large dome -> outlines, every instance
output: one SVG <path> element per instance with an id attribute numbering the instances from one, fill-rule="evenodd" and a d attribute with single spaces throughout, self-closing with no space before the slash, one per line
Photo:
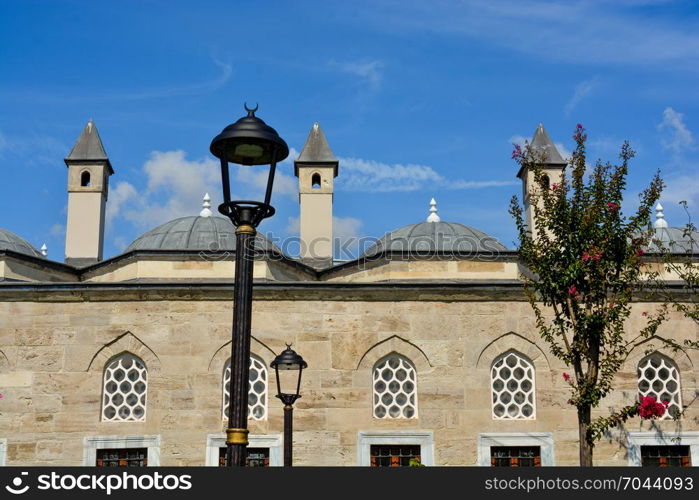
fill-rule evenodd
<path id="1" fill-rule="evenodd" d="M 0 229 L 0 250 L 9 250 L 31 256 L 42 258 L 45 258 L 38 250 L 25 240 L 17 235 L 7 230 Z"/>
<path id="2" fill-rule="evenodd" d="M 156 250 L 185 251 L 189 250 L 210 251 L 233 251 L 236 247 L 235 227 L 227 218 L 212 216 L 189 216 L 170 221 L 142 235 L 135 240 L 126 248 L 126 252 L 137 250 Z M 261 234 L 257 233 L 255 244 L 257 250 L 281 253 L 277 246 Z"/>
<path id="3" fill-rule="evenodd" d="M 473 253 L 491 253 L 508 250 L 497 239 L 475 228 L 458 223 L 444 222 L 423 222 L 402 227 L 388 233 L 364 252 L 363 256 L 367 257 L 386 252 L 408 252 L 417 254 L 434 252 L 454 254 Z"/>
<path id="4" fill-rule="evenodd" d="M 671 227 L 661 227 L 659 228 L 654 228 L 654 233 L 652 240 L 648 246 L 647 250 L 654 252 L 667 252 L 676 254 L 687 253 L 699 253 L 699 232 L 693 230 L 690 234 L 685 234 L 685 228 Z"/>

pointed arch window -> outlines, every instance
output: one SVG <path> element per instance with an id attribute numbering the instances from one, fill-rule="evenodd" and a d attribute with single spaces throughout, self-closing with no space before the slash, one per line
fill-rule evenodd
<path id="1" fill-rule="evenodd" d="M 268 378 L 268 370 L 263 360 L 255 355 L 251 355 L 250 360 L 248 401 L 248 418 L 255 420 L 263 420 L 267 418 Z M 223 375 L 223 418 L 227 419 L 229 415 L 231 375 L 231 360 L 229 359 L 226 363 Z"/>
<path id="2" fill-rule="evenodd" d="M 535 419 L 535 371 L 532 362 L 516 351 L 510 351 L 498 357 L 493 364 L 491 371 L 492 405 L 492 415 L 494 419 Z"/>
<path id="3" fill-rule="evenodd" d="M 680 387 L 680 379 L 679 370 L 675 362 L 668 357 L 658 352 L 655 352 L 642 359 L 639 363 L 637 368 L 638 380 L 638 387 L 640 396 L 651 396 L 655 398 L 659 401 L 668 401 L 668 408 L 661 418 L 668 419 L 680 413 L 682 407 Z"/>
<path id="4" fill-rule="evenodd" d="M 138 357 L 126 351 L 114 358 L 106 364 L 104 372 L 103 387 L 102 421 L 146 421 L 147 376 L 147 369 L 145 363 Z"/>
<path id="5" fill-rule="evenodd" d="M 383 419 L 412 418 L 417 418 L 417 379 L 415 366 L 410 360 L 396 353 L 392 353 L 377 362 L 373 371 L 373 397 L 374 417 Z"/>

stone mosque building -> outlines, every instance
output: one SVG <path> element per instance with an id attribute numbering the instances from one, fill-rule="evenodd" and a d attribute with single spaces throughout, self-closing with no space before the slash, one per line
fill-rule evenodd
<path id="1" fill-rule="evenodd" d="M 442 221 L 433 199 L 425 220 L 390 231 L 356 260 L 333 263 L 332 245 L 320 244 L 310 253 L 292 259 L 266 237 L 258 236 L 254 275 L 253 333 L 249 406 L 249 465 L 282 465 L 282 411 L 270 362 L 290 342 L 308 363 L 294 415 L 294 465 L 374 466 L 405 465 L 414 457 L 426 465 L 536 466 L 578 465 L 577 411 L 566 403 L 570 392 L 561 375 L 566 370 L 541 341 L 521 284 L 518 254 L 467 221 Z M 134 240 L 120 255 L 105 258 L 102 250 L 109 181 L 115 173 L 93 122 L 87 124 L 67 158 L 68 213 L 64 262 L 51 260 L 20 236 L 0 229 L 0 393 L 0 465 L 78 465 L 219 466 L 226 425 L 235 251 L 234 226 L 213 213 L 206 198 L 201 212 L 165 223 Z M 670 400 L 672 410 L 684 410 L 680 421 L 664 418 L 650 424 L 634 419 L 599 443 L 594 454 L 597 465 L 699 465 L 698 354 L 662 352 L 634 353 L 618 376 L 613 394 L 605 400 L 600 412 L 632 402 L 640 393 Z M 343 172 L 320 127 L 315 124 L 294 167 L 299 183 L 301 242 L 332 241 L 333 183 Z M 532 144 L 548 152 L 548 173 L 554 179 L 566 165 L 542 125 L 538 126 Z M 676 338 L 698 340 L 698 325 L 675 312 L 660 329 Z M 663 240 L 684 245 L 682 230 L 669 227 L 659 206 L 655 226 Z M 644 311 L 657 305 L 636 302 L 628 331 L 640 328 Z M 531 172 L 519 172 L 525 195 L 533 189 Z"/>

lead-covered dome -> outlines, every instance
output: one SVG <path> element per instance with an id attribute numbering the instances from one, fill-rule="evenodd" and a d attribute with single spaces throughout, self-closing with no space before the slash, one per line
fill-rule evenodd
<path id="1" fill-rule="evenodd" d="M 656 212 L 656 219 L 653 225 L 653 233 L 650 242 L 646 248 L 646 251 L 676 254 L 681 254 L 686 253 L 695 254 L 699 253 L 699 232 L 695 231 L 688 231 L 687 228 L 674 227 L 670 227 L 665 219 L 663 206 L 658 202 L 655 208 Z"/>
<path id="2" fill-rule="evenodd" d="M 202 251 L 234 251 L 236 247 L 235 226 L 226 218 L 214 216 L 210 209 L 210 200 L 208 193 L 204 198 L 204 207 L 199 216 L 191 216 L 175 219 L 159 226 L 137 238 L 126 248 L 125 252 L 136 250 Z M 262 234 L 257 233 L 255 243 L 255 249 L 259 251 L 272 251 L 278 253 L 282 253 L 278 247 Z"/>
<path id="3" fill-rule="evenodd" d="M 233 251 L 236 247 L 236 241 L 235 228 L 229 220 L 222 217 L 213 217 L 189 216 L 170 221 L 144 234 L 136 239 L 126 248 L 126 252 L 136 250 L 168 250 L 175 251 L 179 250 L 220 251 Z M 282 252 L 270 240 L 261 234 L 257 232 L 255 244 L 256 250 Z"/>
<path id="4" fill-rule="evenodd" d="M 44 256 L 33 246 L 25 240 L 14 233 L 0 228 L 0 250 L 8 250 L 35 257 L 44 258 Z"/>
<path id="5" fill-rule="evenodd" d="M 386 234 L 364 252 L 363 257 L 370 257 L 386 252 L 405 252 L 415 254 L 441 253 L 452 254 L 487 253 L 494 253 L 508 250 L 497 239 L 473 227 L 454 222 L 442 222 L 437 214 L 436 203 L 433 198 L 431 202 L 430 214 L 427 221 L 402 227 Z"/>

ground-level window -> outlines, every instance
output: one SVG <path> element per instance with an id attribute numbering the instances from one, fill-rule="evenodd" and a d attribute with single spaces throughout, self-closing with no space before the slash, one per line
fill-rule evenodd
<path id="1" fill-rule="evenodd" d="M 479 466 L 538 467 L 555 466 L 555 459 L 553 433 L 547 432 L 527 432 L 525 433 L 479 433 L 478 438 L 478 462 Z"/>
<path id="2" fill-rule="evenodd" d="M 420 465 L 429 466 L 434 465 L 434 440 L 432 431 L 414 430 L 396 430 L 392 431 L 359 431 L 357 443 L 357 466 L 392 467 L 409 466 L 412 458 L 413 463 L 419 460 Z"/>
<path id="3" fill-rule="evenodd" d="M 538 446 L 493 446 L 491 449 L 491 466 L 498 467 L 541 467 L 541 448 Z"/>
<path id="4" fill-rule="evenodd" d="M 691 467 L 690 446 L 641 446 L 641 454 L 642 466 L 653 467 Z"/>
<path id="5" fill-rule="evenodd" d="M 248 447 L 247 449 L 246 467 L 270 467 L 270 448 L 252 448 Z M 218 465 L 222 467 L 226 466 L 226 455 L 227 447 L 219 447 L 219 458 Z"/>
<path id="6" fill-rule="evenodd" d="M 371 461 L 371 467 L 406 467 L 411 465 L 411 461 L 414 464 L 421 463 L 421 445 L 404 445 L 370 445 Z"/>
<path id="7" fill-rule="evenodd" d="M 147 448 L 123 448 L 119 449 L 96 449 L 96 461 L 95 465 L 99 467 L 134 467 L 147 466 Z"/>
<path id="8" fill-rule="evenodd" d="M 88 436 L 83 439 L 83 466 L 120 466 L 119 461 L 127 461 L 121 466 L 160 466 L 160 435 L 128 435 L 124 436 Z M 142 463 L 132 463 L 142 461 Z M 97 462 L 101 460 L 102 464 Z"/>

